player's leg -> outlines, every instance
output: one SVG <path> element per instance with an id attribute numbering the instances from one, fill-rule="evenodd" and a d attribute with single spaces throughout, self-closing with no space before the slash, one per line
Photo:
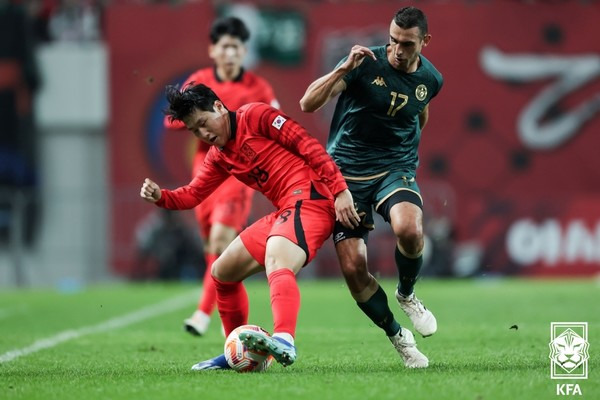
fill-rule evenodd
<path id="1" fill-rule="evenodd" d="M 407 297 L 413 294 L 415 284 L 422 266 L 423 260 L 422 256 L 424 243 L 423 232 L 423 211 L 417 206 L 408 202 L 404 201 L 393 205 L 390 211 L 390 223 L 397 240 L 397 244 L 395 250 L 395 258 L 399 273 L 399 277 L 398 292 L 403 296 Z"/>
<path id="2" fill-rule="evenodd" d="M 240 333 L 240 337 L 246 344 L 250 348 L 267 351 L 274 356 L 276 360 L 285 366 L 293 363 L 296 358 L 296 351 L 294 343 L 297 321 L 300 305 L 300 294 L 296 279 L 297 272 L 312 259 L 325 240 L 331 235 L 334 217 L 333 201 L 321 200 L 313 201 L 305 200 L 299 202 L 288 208 L 284 208 L 278 212 L 277 219 L 274 223 L 265 247 L 265 267 L 269 284 L 274 326 L 272 337 L 248 331 Z"/>
<path id="3" fill-rule="evenodd" d="M 398 188 L 390 193 L 381 203 L 377 210 L 390 224 L 397 239 L 395 250 L 395 260 L 399 275 L 399 281 L 396 293 L 396 297 L 401 308 L 411 320 L 417 332 L 424 336 L 431 336 L 437 329 L 437 322 L 434 316 L 414 294 L 414 287 L 419 275 L 423 261 L 422 255 L 424 243 L 422 201 L 417 189 L 415 190 L 411 188 Z M 406 184 L 417 188 L 414 180 Z"/>
<path id="4" fill-rule="evenodd" d="M 261 234 L 260 223 L 262 219 L 236 237 L 233 241 L 213 264 L 211 277 L 214 281 L 217 294 L 217 307 L 227 336 L 235 328 L 248 322 L 248 311 L 249 307 L 247 293 L 242 282 L 245 278 L 264 269 L 255 257 L 245 245 L 240 235 L 247 234 L 246 243 L 252 244 L 254 239 L 264 241 L 269 230 L 264 228 Z M 222 354 L 211 359 L 200 362 L 192 366 L 192 370 L 198 370 L 229 369 L 225 356 Z"/>
<path id="5" fill-rule="evenodd" d="M 373 190 L 381 179 L 376 178 L 368 180 L 358 180 L 346 179 L 354 199 L 357 211 L 361 218 L 360 225 L 353 229 L 346 228 L 337 221 L 334 230 L 334 242 L 341 270 L 352 296 L 361 310 L 379 327 L 386 332 L 388 338 L 394 335 L 401 329 L 388 305 L 387 296 L 374 277 L 369 273 L 367 263 L 367 242 L 369 231 L 375 227 L 372 213 L 371 200 Z"/>
<path id="6" fill-rule="evenodd" d="M 336 250 L 342 271 L 349 289 L 359 308 L 379 327 L 384 330 L 389 339 L 401 357 L 406 367 L 411 368 L 424 368 L 428 366 L 428 358 L 418 350 L 412 333 L 407 329 L 400 326 L 389 307 L 387 297 L 384 291 L 373 276 L 368 272 L 365 241 L 361 238 L 348 238 L 336 243 Z"/>
<path id="7" fill-rule="evenodd" d="M 217 295 L 216 299 L 220 317 L 222 321 L 226 336 L 234 329 L 239 326 L 247 323 L 248 313 L 248 297 L 242 281 L 249 276 L 264 270 L 252 256 L 239 236 L 226 248 L 226 249 L 218 259 L 213 263 L 212 272 L 212 277 L 215 284 Z"/>
<path id="8" fill-rule="evenodd" d="M 272 338 L 260 332 L 248 331 L 240 332 L 240 337 L 248 348 L 269 352 L 280 363 L 285 366 L 291 365 L 296 360 L 296 350 L 294 344 L 295 333 L 300 304 L 300 294 L 295 275 L 303 266 L 307 258 L 304 250 L 293 242 L 283 236 L 272 236 L 267 240 L 265 266 L 269 285 L 272 311 L 274 324 Z"/>
<path id="9" fill-rule="evenodd" d="M 347 229 L 337 222 L 334 231 L 334 241 L 341 269 L 349 289 L 359 308 L 378 326 L 384 331 L 398 352 L 406 367 L 425 367 L 429 364 L 427 359 L 417 348 L 412 333 L 399 325 L 389 307 L 386 293 L 368 270 L 367 259 L 367 245 L 368 234 L 374 227 L 374 223 L 371 204 L 380 187 L 381 183 L 385 181 L 386 175 L 367 180 L 358 180 L 346 179 L 356 204 L 357 211 L 361 217 L 361 225 L 354 229 Z"/>
<path id="10" fill-rule="evenodd" d="M 379 327 L 386 332 L 386 336 L 393 336 L 400 330 L 400 326 L 394 317 L 388 305 L 387 296 L 377 281 L 369 272 L 367 266 L 367 250 L 364 238 L 354 237 L 347 237 L 349 232 L 346 232 L 344 240 L 337 241 L 335 246 L 342 273 L 347 284 L 348 288 L 358 307 Z M 345 229 L 347 229 L 336 223 L 336 237 L 341 237 L 337 235 Z"/>

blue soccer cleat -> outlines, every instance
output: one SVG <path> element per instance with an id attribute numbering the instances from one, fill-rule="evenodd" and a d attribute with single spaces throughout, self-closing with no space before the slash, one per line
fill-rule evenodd
<path id="1" fill-rule="evenodd" d="M 288 366 L 294 363 L 297 356 L 295 346 L 280 337 L 272 337 L 267 334 L 261 332 L 249 330 L 243 330 L 239 335 L 240 339 L 248 349 L 261 352 L 267 352 L 274 357 L 276 361 L 284 366 Z"/>
<path id="2" fill-rule="evenodd" d="M 227 362 L 224 354 L 223 354 L 208 360 L 202 361 L 192 366 L 192 370 L 196 371 L 211 370 L 219 370 L 232 369 Z"/>

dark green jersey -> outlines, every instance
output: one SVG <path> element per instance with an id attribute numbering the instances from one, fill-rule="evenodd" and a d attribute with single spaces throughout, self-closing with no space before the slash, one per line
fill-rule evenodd
<path id="1" fill-rule="evenodd" d="M 414 73 L 405 73 L 392 68 L 387 59 L 386 46 L 371 47 L 377 60 L 366 57 L 359 67 L 350 72 L 344 77 L 347 87 L 340 95 L 335 109 L 329 134 L 327 150 L 341 170 L 344 176 L 357 177 L 371 176 L 392 170 L 401 170 L 413 175 L 418 163 L 418 148 L 421 132 L 418 116 L 429 102 L 441 89 L 443 82 L 442 75 L 424 56 L 420 55 L 420 65 Z M 338 65 L 346 61 L 346 57 Z"/>

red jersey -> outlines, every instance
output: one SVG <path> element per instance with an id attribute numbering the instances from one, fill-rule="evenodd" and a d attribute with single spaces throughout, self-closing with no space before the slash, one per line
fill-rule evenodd
<path id="1" fill-rule="evenodd" d="M 273 89 L 266 80 L 251 72 L 242 70 L 239 76 L 232 81 L 223 81 L 218 78 L 215 66 L 201 69 L 195 72 L 188 77 L 182 87 L 184 87 L 192 82 L 204 84 L 212 89 L 229 110 L 234 110 L 238 109 L 245 104 L 252 102 L 263 102 L 279 109 L 279 104 L 275 97 Z M 186 129 L 185 125 L 180 121 L 170 121 L 168 116 L 164 118 L 164 126 L 169 129 Z M 198 151 L 203 153 L 207 152 L 210 146 L 198 140 Z"/>
<path id="2" fill-rule="evenodd" d="M 308 134 L 305 129 L 275 108 L 261 103 L 252 103 L 244 106 L 235 112 L 230 112 L 231 138 L 223 148 L 211 147 L 208 152 L 204 163 L 193 180 L 187 185 L 172 191 L 163 189 L 157 205 L 169 209 L 191 209 L 200 203 L 231 175 L 235 176 L 238 180 L 262 193 L 278 208 L 292 201 L 324 198 L 333 199 L 335 195 L 346 189 L 347 185 L 338 168 L 318 140 Z"/>

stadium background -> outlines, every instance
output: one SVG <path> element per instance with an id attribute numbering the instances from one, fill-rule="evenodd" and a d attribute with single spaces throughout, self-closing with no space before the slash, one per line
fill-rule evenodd
<path id="1" fill-rule="evenodd" d="M 161 275 L 161 256 L 168 264 L 181 257 L 165 276 L 176 279 L 193 279 L 199 272 L 191 260 L 199 259 L 191 214 L 164 215 L 138 198 L 139 187 L 144 177 L 152 177 L 167 188 L 188 182 L 190 139 L 186 133 L 165 135 L 160 122 L 164 84 L 179 82 L 191 71 L 211 64 L 206 54 L 208 25 L 218 15 L 232 13 L 247 19 L 254 34 L 249 67 L 270 81 L 285 111 L 325 142 L 331 108 L 315 114 L 302 114 L 297 103 L 308 84 L 331 69 L 354 43 L 373 45 L 386 42 L 389 19 L 400 6 L 415 4 L 427 13 L 433 40 L 423 52 L 445 76 L 445 88 L 431 105 L 431 118 L 422 138 L 418 176 L 426 201 L 426 231 L 429 241 L 425 274 L 439 276 L 527 275 L 590 276 L 600 273 L 600 158 L 596 155 L 600 142 L 600 48 L 598 44 L 600 5 L 593 1 L 337 1 L 313 1 L 201 2 L 166 4 L 115 1 L 102 8 L 100 40 L 54 41 L 36 46 L 43 85 L 34 100 L 39 153 L 37 191 L 3 189 L 2 238 L 0 257 L 0 281 L 3 285 L 58 285 L 67 289 L 109 278 L 148 279 Z M 395 240 L 380 219 L 369 243 L 371 268 L 384 276 L 396 275 L 391 249 Z M 173 222 L 173 240 L 191 240 L 192 254 L 157 254 L 166 246 L 178 248 L 177 244 L 166 240 L 151 242 L 161 217 Z M 330 242 L 302 275 L 325 277 L 340 275 Z M 32 240 L 22 240 L 23 223 L 31 217 L 23 203 L 33 196 L 40 205 Z M 265 214 L 271 206 L 257 195 L 251 219 Z"/>

